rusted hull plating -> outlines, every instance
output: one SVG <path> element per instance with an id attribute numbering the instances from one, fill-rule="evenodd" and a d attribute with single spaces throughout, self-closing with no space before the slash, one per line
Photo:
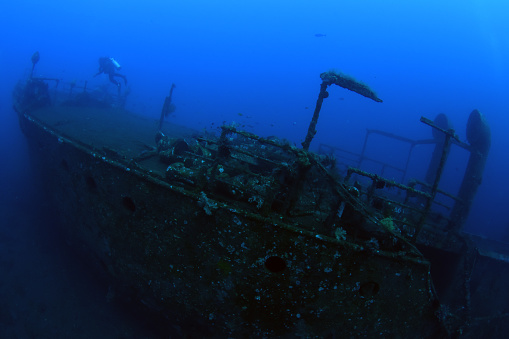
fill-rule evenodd
<path id="1" fill-rule="evenodd" d="M 20 114 L 20 124 L 28 139 L 34 164 L 46 182 L 52 203 L 58 207 L 64 232 L 94 260 L 101 263 L 119 284 L 134 288 L 141 303 L 165 316 L 170 324 L 184 335 L 221 337 L 226 336 L 239 337 L 282 336 L 324 337 L 331 335 L 342 337 L 407 337 L 416 333 L 427 336 L 441 331 L 436 319 L 428 263 L 392 258 L 344 245 L 335 239 L 301 230 L 268 217 L 254 217 L 249 213 L 218 203 L 218 209 L 209 216 L 200 205 L 199 197 L 147 173 L 98 154 L 91 148 L 61 136 L 25 114 Z"/>

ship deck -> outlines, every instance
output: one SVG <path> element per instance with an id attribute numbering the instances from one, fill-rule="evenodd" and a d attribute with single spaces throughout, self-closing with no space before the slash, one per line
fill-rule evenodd
<path id="1" fill-rule="evenodd" d="M 137 159 L 137 164 L 143 168 L 164 176 L 166 165 L 157 160 L 157 157 L 142 157 L 145 153 L 156 150 L 155 136 L 158 130 L 158 120 L 136 114 L 122 109 L 114 108 L 80 107 L 68 106 L 52 106 L 30 112 L 30 116 L 36 119 L 42 124 L 75 142 L 85 145 L 105 154 L 128 161 Z M 170 135 L 174 138 L 184 138 L 198 134 L 195 130 L 185 127 L 165 122 L 163 126 L 164 133 Z"/>

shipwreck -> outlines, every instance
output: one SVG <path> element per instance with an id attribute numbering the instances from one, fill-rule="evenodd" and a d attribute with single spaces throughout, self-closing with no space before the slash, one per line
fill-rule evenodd
<path id="1" fill-rule="evenodd" d="M 327 145 L 320 145 L 318 154 L 309 150 L 328 87 L 335 84 L 381 103 L 374 91 L 350 77 L 334 72 L 324 72 L 314 114 L 301 148 L 277 138 L 265 138 L 225 124 L 218 135 L 200 133 L 163 121 L 172 109 L 173 85 L 157 121 L 123 110 L 124 98 L 101 97 L 72 83 L 34 77 L 32 74 L 14 89 L 14 107 L 40 178 L 47 188 L 49 201 L 58 209 L 62 230 L 74 246 L 111 277 L 120 291 L 127 293 L 143 307 L 161 316 L 174 334 L 189 337 L 408 337 L 417 333 L 422 337 L 498 335 L 506 330 L 507 308 L 505 287 L 494 271 L 507 276 L 508 264 L 507 246 L 461 232 L 478 186 L 490 145 L 490 129 L 482 114 L 474 109 L 467 125 L 468 144 L 460 141 L 444 114 L 434 120 L 420 119 L 432 129 L 432 139 L 412 140 L 379 130 L 368 130 L 365 143 L 373 133 L 411 145 L 408 159 L 415 145 L 428 144 L 435 147 L 425 180 L 406 179 L 406 168 L 401 168 L 401 182 L 363 170 L 363 163 L 371 160 L 364 153 L 356 154 Z M 455 195 L 441 190 L 437 187 L 451 147 L 460 147 L 471 153 L 461 188 Z M 341 166 L 344 154 L 350 156 L 350 165 Z M 437 195 L 449 199 L 449 204 L 437 200 Z M 38 54 L 32 58 L 33 68 L 39 60 Z M 382 169 L 392 165 L 380 162 Z"/>

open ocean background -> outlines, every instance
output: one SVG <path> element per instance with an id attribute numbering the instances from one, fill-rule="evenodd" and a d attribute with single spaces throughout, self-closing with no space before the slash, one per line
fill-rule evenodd
<path id="1" fill-rule="evenodd" d="M 12 107 L 11 92 L 17 82 L 28 77 L 33 53 L 38 50 L 41 56 L 34 75 L 57 78 L 83 86 L 88 80 L 88 87 L 112 86 L 105 75 L 94 78 L 100 56 L 113 56 L 122 66 L 121 73 L 127 76 L 131 90 L 126 109 L 158 120 L 162 105 L 172 83 L 177 85 L 172 98 L 178 110 L 168 119 L 173 123 L 214 131 L 223 122 L 241 124 L 246 130 L 266 136 L 277 135 L 299 145 L 304 139 L 319 91 L 320 73 L 333 69 L 339 70 L 369 85 L 385 102 L 378 103 L 335 86 L 324 103 L 311 149 L 322 142 L 360 153 L 366 129 L 379 129 L 413 139 L 431 138 L 430 128 L 419 122 L 421 115 L 433 119 L 440 113 L 447 114 L 461 140 L 466 140 L 466 122 L 472 109 L 480 109 L 491 126 L 492 144 L 483 179 L 465 227 L 467 231 L 500 240 L 509 240 L 509 162 L 507 158 L 509 119 L 509 3 L 501 0 L 359 1 L 322 0 L 304 1 L 213 1 L 195 0 L 177 1 L 19 0 L 0 3 L 0 106 L 0 305 L 0 338 L 46 338 L 83 337 L 127 338 L 156 337 L 160 334 L 134 314 L 125 314 L 122 306 L 109 301 L 107 287 L 92 279 L 77 261 L 72 261 L 52 230 L 51 211 L 35 187 L 25 142 Z M 465 151 L 453 146 L 440 187 L 453 193 L 457 193 L 468 157 Z M 432 151 L 431 146 L 419 146 L 414 153 L 409 176 L 423 178 Z M 389 162 L 401 163 L 407 154 L 380 139 L 372 153 Z"/>

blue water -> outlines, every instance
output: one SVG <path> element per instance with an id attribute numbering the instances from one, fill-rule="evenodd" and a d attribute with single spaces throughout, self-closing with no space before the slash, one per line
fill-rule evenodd
<path id="1" fill-rule="evenodd" d="M 35 76 L 55 77 L 67 82 L 75 80 L 80 87 L 88 80 L 88 87 L 112 86 L 105 75 L 93 77 L 98 68 L 97 59 L 102 56 L 113 56 L 122 66 L 121 73 L 126 75 L 132 92 L 127 101 L 127 109 L 157 119 L 163 102 L 173 82 L 177 85 L 172 99 L 178 110 L 168 119 L 175 123 L 202 129 L 213 130 L 224 121 L 241 123 L 250 131 L 264 135 L 279 135 L 298 145 L 304 140 L 321 82 L 318 74 L 331 69 L 337 69 L 369 85 L 384 102 L 377 103 L 341 88 L 332 88 L 324 104 L 311 150 L 322 142 L 357 152 L 361 150 L 366 128 L 380 129 L 414 139 L 425 139 L 431 136 L 430 129 L 418 121 L 422 115 L 432 119 L 439 113 L 447 114 L 461 140 L 466 140 L 465 126 L 470 112 L 479 108 L 491 126 L 492 144 L 483 179 L 465 227 L 466 231 L 499 239 L 509 231 L 508 205 L 509 171 L 506 149 L 509 144 L 508 128 L 509 24 L 507 20 L 509 5 L 506 1 L 375 1 L 282 1 L 97 1 L 19 0 L 0 4 L 1 49 L 0 116 L 0 209 L 5 216 L 0 227 L 5 237 L 16 235 L 13 227 L 30 229 L 43 219 L 28 216 L 43 207 L 37 198 L 24 139 L 11 106 L 11 92 L 16 82 L 29 76 L 32 52 L 39 51 L 41 56 Z M 453 147 L 440 187 L 456 194 L 467 159 L 465 152 Z M 421 146 L 412 160 L 409 176 L 423 177 L 431 149 Z M 380 139 L 375 152 L 377 156 L 398 163 L 404 158 L 397 146 Z M 0 246 L 11 244 L 12 254 L 20 248 L 5 240 Z M 7 293 L 4 285 L 0 285 L 3 296 Z M 13 254 L 12 266 L 18 264 Z"/>

